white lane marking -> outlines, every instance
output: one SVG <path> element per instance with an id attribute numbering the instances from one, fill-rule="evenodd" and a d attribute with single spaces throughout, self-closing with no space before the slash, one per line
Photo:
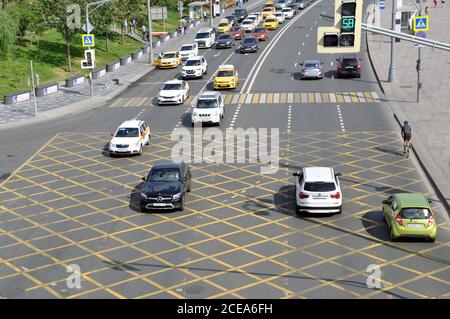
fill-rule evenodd
<path id="1" fill-rule="evenodd" d="M 288 112 L 287 129 L 287 133 L 290 133 L 291 132 L 291 128 L 292 112 L 292 105 L 289 105 L 288 108 Z"/>
<path id="2" fill-rule="evenodd" d="M 316 24 L 319 22 L 317 21 L 313 22 Z"/>
<path id="3" fill-rule="evenodd" d="M 298 51 L 298 56 L 302 55 L 301 54 L 301 51 Z"/>
<path id="4" fill-rule="evenodd" d="M 214 54 L 214 57 L 218 57 L 221 53 L 223 51 L 220 51 L 216 54 Z"/>
<path id="5" fill-rule="evenodd" d="M 309 34 L 306 34 L 306 37 L 309 37 Z"/>
<path id="6" fill-rule="evenodd" d="M 265 60 L 278 41 L 282 38 L 282 36 L 288 29 L 291 25 L 312 8 L 321 1 L 318 1 L 304 10 L 288 23 L 284 25 L 280 32 L 279 32 L 273 37 L 271 42 L 264 49 L 264 50 L 258 58 L 250 71 L 246 81 L 241 89 L 240 94 L 244 92 L 245 87 L 249 84 L 246 91 L 247 95 L 250 91 L 253 85 L 257 75 L 259 72 Z M 251 79 L 250 83 L 247 81 Z"/>
<path id="7" fill-rule="evenodd" d="M 332 60 L 330 63 L 330 64 L 332 67 L 334 63 L 333 62 Z"/>
<path id="8" fill-rule="evenodd" d="M 306 45 L 305 44 L 305 42 L 302 42 L 302 46 Z"/>
<path id="9" fill-rule="evenodd" d="M 343 119 L 340 105 L 336 105 L 338 115 L 339 123 L 340 127 L 342 132 L 345 132 L 345 125 Z"/>
<path id="10" fill-rule="evenodd" d="M 298 63 L 296 61 L 294 64 L 294 67 L 297 67 Z"/>
<path id="11" fill-rule="evenodd" d="M 233 115 L 233 117 L 229 126 L 229 127 L 231 130 L 234 126 L 236 120 L 239 114 L 241 106 L 242 106 L 242 104 L 238 104 L 238 105 Z"/>

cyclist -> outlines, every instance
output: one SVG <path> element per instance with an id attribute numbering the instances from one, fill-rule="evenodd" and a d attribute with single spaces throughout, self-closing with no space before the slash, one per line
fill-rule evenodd
<path id="1" fill-rule="evenodd" d="M 404 123 L 402 127 L 401 128 L 401 134 L 403 139 L 403 143 L 404 153 L 406 153 L 406 148 L 408 144 L 411 145 L 412 132 L 412 128 L 411 127 L 408 123 L 408 121 L 404 121 Z"/>

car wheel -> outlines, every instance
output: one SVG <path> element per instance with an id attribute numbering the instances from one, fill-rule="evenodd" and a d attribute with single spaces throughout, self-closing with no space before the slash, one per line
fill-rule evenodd
<path id="1" fill-rule="evenodd" d="M 147 209 L 144 207 L 146 206 L 140 205 L 140 211 L 143 213 L 147 212 Z"/>
<path id="2" fill-rule="evenodd" d="M 338 212 L 337 213 L 337 214 L 341 214 L 342 212 L 342 207 L 340 207 Z"/>
<path id="3" fill-rule="evenodd" d="M 150 135 L 149 135 L 147 140 L 146 145 L 149 145 L 150 143 Z"/>
<path id="4" fill-rule="evenodd" d="M 180 200 L 180 207 L 178 209 L 179 211 L 183 211 L 184 209 L 184 196 L 182 196 Z"/>
<path id="5" fill-rule="evenodd" d="M 116 157 L 115 156 L 115 154 L 111 152 L 110 151 L 109 156 L 112 158 Z"/>
<path id="6" fill-rule="evenodd" d="M 391 242 L 395 242 L 399 239 L 396 237 L 394 237 L 392 229 L 391 228 L 390 234 L 390 238 Z"/>
<path id="7" fill-rule="evenodd" d="M 194 127 L 194 122 L 191 122 L 191 126 Z"/>
<path id="8" fill-rule="evenodd" d="M 143 147 L 141 144 L 139 151 L 139 155 L 142 156 L 144 152 L 143 151 Z"/>
<path id="9" fill-rule="evenodd" d="M 204 74 L 207 75 L 207 68 L 205 68 Z"/>

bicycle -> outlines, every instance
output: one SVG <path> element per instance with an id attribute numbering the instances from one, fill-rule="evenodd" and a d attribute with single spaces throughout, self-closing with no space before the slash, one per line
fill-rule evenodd
<path id="1" fill-rule="evenodd" d="M 404 153 L 406 158 L 409 158 L 409 153 L 412 146 L 412 144 L 409 140 L 404 147 Z"/>

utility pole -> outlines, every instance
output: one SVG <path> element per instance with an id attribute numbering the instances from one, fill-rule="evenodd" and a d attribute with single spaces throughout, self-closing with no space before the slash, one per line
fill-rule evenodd
<path id="1" fill-rule="evenodd" d="M 395 72 L 394 52 L 395 40 L 392 36 L 391 40 L 390 51 L 390 64 L 389 69 L 388 82 L 392 82 L 396 79 Z M 395 31 L 395 27 L 397 0 L 393 0 L 392 3 L 392 16 L 391 27 L 392 31 Z"/>
<path id="2" fill-rule="evenodd" d="M 148 25 L 149 38 L 149 42 L 149 64 L 152 65 L 153 63 L 154 57 L 152 45 L 152 22 L 151 13 L 150 0 L 147 0 L 148 14 L 148 21 L 149 27 Z"/>
<path id="3" fill-rule="evenodd" d="M 212 27 L 214 26 L 213 19 L 213 1 L 215 0 L 210 0 L 210 26 Z"/>
<path id="4" fill-rule="evenodd" d="M 421 85 L 420 81 L 421 65 L 421 47 L 419 43 L 418 48 L 418 56 L 416 68 L 417 74 L 417 103 L 419 103 L 420 97 L 420 93 Z M 423 11 L 423 0 L 420 0 L 419 15 L 420 16 L 422 15 Z"/>
<path id="5" fill-rule="evenodd" d="M 34 73 L 32 60 L 30 60 L 31 75 L 32 83 L 32 91 L 35 114 L 36 119 L 38 116 L 37 105 L 35 89 L 35 77 Z"/>

